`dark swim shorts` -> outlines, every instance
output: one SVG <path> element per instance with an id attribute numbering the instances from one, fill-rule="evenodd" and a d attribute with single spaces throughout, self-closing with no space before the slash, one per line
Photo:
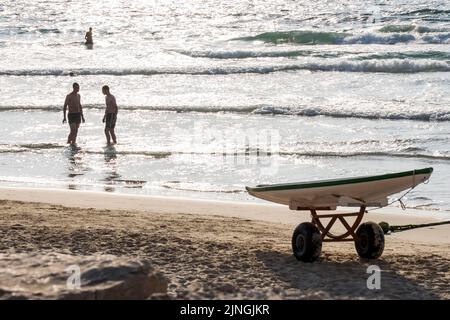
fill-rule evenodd
<path id="1" fill-rule="evenodd" d="M 115 113 L 107 113 L 106 115 L 105 124 L 105 128 L 114 129 L 116 124 L 117 116 L 117 114 Z"/>
<path id="2" fill-rule="evenodd" d="M 81 123 L 81 113 L 68 113 L 68 123 L 70 124 L 74 123 L 79 124 Z"/>

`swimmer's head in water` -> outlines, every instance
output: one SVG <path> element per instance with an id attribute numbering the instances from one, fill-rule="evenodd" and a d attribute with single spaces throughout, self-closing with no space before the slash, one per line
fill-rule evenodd
<path id="1" fill-rule="evenodd" d="M 75 82 L 74 84 L 73 82 L 73 88 L 74 92 L 78 92 L 80 88 L 79 84 Z"/>
<path id="2" fill-rule="evenodd" d="M 110 89 L 109 90 L 109 86 L 105 85 L 102 87 L 102 90 L 103 94 L 108 94 Z"/>

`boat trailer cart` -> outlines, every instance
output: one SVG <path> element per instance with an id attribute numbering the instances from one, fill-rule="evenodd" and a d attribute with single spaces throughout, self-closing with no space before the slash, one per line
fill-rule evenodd
<path id="1" fill-rule="evenodd" d="M 310 210 L 312 221 L 299 224 L 295 229 L 292 238 L 292 248 L 294 256 L 300 261 L 309 262 L 313 262 L 320 256 L 323 242 L 332 242 L 353 241 L 358 255 L 363 258 L 376 259 L 382 255 L 384 248 L 384 233 L 381 227 L 375 222 L 369 222 L 361 223 L 366 211 L 366 206 L 362 205 L 358 212 L 348 213 L 337 213 L 319 214 L 317 210 L 331 210 L 328 208 L 308 208 L 300 207 L 296 210 Z M 338 222 L 345 228 L 345 232 L 338 234 L 332 233 L 332 228 Z M 354 219 L 350 222 L 346 219 Z"/>

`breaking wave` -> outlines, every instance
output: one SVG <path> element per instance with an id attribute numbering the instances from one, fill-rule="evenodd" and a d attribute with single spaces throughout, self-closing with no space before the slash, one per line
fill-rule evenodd
<path id="1" fill-rule="evenodd" d="M 203 183 L 182 182 L 180 181 L 169 181 L 162 184 L 161 187 L 168 189 L 184 191 L 200 192 L 217 193 L 226 193 L 230 194 L 239 193 L 244 193 L 246 192 L 243 187 L 239 189 L 231 188 L 225 188 L 209 184 Z"/>
<path id="2" fill-rule="evenodd" d="M 224 50 L 216 51 L 206 51 L 193 50 L 189 51 L 177 51 L 178 53 L 195 58 L 224 59 L 238 59 L 261 58 L 292 58 L 299 57 L 330 58 L 338 58 L 343 56 L 347 56 L 351 59 L 356 60 L 370 60 L 375 59 L 379 60 L 388 59 L 424 59 L 450 61 L 450 52 L 442 51 L 410 51 L 400 52 L 396 51 L 375 53 L 354 52 L 340 51 L 324 51 L 302 50 L 270 51 L 250 51 L 234 50 L 228 51 Z"/>
<path id="3" fill-rule="evenodd" d="M 400 33 L 405 32 L 405 33 L 409 32 L 424 33 L 428 33 L 449 32 L 450 30 L 447 28 L 435 28 L 423 26 L 414 25 L 410 24 L 403 24 L 399 25 L 386 25 L 379 29 L 379 32 L 386 33 Z"/>
<path id="4" fill-rule="evenodd" d="M 304 150 L 298 151 L 286 150 L 282 150 L 278 152 L 257 149 L 225 151 L 216 152 L 212 151 L 199 152 L 195 151 L 157 151 L 135 150 L 119 150 L 115 151 L 98 149 L 98 150 L 87 149 L 82 147 L 77 147 L 62 145 L 55 145 L 43 143 L 34 145 L 31 149 L 28 145 L 0 145 L 0 153 L 15 153 L 54 149 L 62 149 L 74 153 L 112 155 L 152 157 L 156 159 L 166 158 L 174 155 L 202 157 L 203 156 L 228 156 L 235 157 L 246 156 L 269 157 L 273 156 L 294 157 L 337 157 L 341 158 L 356 157 L 384 157 L 405 158 L 426 159 L 433 160 L 450 161 L 450 154 L 446 153 L 437 153 L 433 154 L 427 153 L 424 149 L 416 147 L 408 147 L 395 151 L 345 151 L 341 150 L 331 151 Z M 184 190 L 189 190 L 176 183 L 172 183 L 165 187 L 170 188 Z M 331 147 L 335 148 L 337 144 L 335 142 Z M 227 192 L 237 192 L 234 190 L 228 190 Z M 322 144 L 319 148 L 323 148 Z M 301 147 L 296 148 L 301 150 Z"/>
<path id="5" fill-rule="evenodd" d="M 312 45 L 329 45 L 352 44 L 391 44 L 415 42 L 422 42 L 434 44 L 446 44 L 450 42 L 450 34 L 448 30 L 442 29 L 443 32 L 439 33 L 440 29 L 431 29 L 426 27 L 406 26 L 386 26 L 380 29 L 378 33 L 348 34 L 350 33 L 332 32 L 296 31 L 274 32 L 267 32 L 252 36 L 236 38 L 231 40 L 248 41 L 260 41 L 273 44 L 289 44 Z M 436 34 L 430 35 L 431 32 L 436 32 Z"/>
<path id="6" fill-rule="evenodd" d="M 268 43 L 279 44 L 284 43 L 307 44 L 311 45 L 324 44 L 335 44 L 342 43 L 345 37 L 351 35 L 346 33 L 330 32 L 324 32 L 302 31 L 287 31 L 285 32 L 267 32 L 259 34 L 254 36 L 242 37 L 233 39 L 233 40 L 248 41 L 260 41 Z"/>
<path id="7" fill-rule="evenodd" d="M 0 76 L 69 76 L 72 71 L 75 76 L 88 75 L 110 75 L 121 76 L 142 75 L 146 76 L 159 75 L 220 75 L 243 74 L 265 74 L 277 72 L 297 71 L 301 70 L 314 71 L 362 72 L 401 73 L 440 72 L 450 72 L 450 63 L 446 61 L 423 60 L 419 61 L 400 59 L 393 59 L 386 61 L 375 59 L 362 61 L 350 61 L 346 60 L 330 61 L 304 62 L 300 61 L 292 64 L 287 64 L 256 66 L 224 67 L 173 69 L 149 69 L 145 68 L 141 69 L 80 69 L 76 70 L 48 69 L 30 69 L 8 70 L 0 70 Z"/>
<path id="8" fill-rule="evenodd" d="M 235 59 L 258 58 L 276 58 L 303 57 L 335 58 L 346 54 L 346 52 L 322 52 L 307 50 L 296 50 L 274 51 L 245 51 L 241 50 L 231 51 L 215 51 L 183 50 L 179 50 L 175 52 L 195 58 L 225 59 Z"/>
<path id="9" fill-rule="evenodd" d="M 405 149 L 405 152 L 389 152 L 391 151 L 383 152 L 384 151 L 376 152 L 367 151 L 355 152 L 340 152 L 342 151 L 330 152 L 326 151 L 322 152 L 315 151 L 309 152 L 281 152 L 281 155 L 287 156 L 314 157 L 340 157 L 344 158 L 351 157 L 383 157 L 406 158 L 422 159 L 437 160 L 450 161 L 450 155 L 440 154 L 435 155 L 431 154 L 421 153 L 408 152 Z"/>
<path id="10" fill-rule="evenodd" d="M 427 59 L 432 60 L 445 61 L 450 62 L 450 52 L 440 51 L 415 51 L 397 52 L 384 52 L 368 54 L 363 54 L 350 58 L 356 60 L 383 60 L 398 59 L 402 60 L 409 59 L 414 60 Z"/>
<path id="11" fill-rule="evenodd" d="M 406 12 L 399 14 L 404 16 L 413 15 L 417 16 L 420 15 L 439 15 L 446 14 L 444 15 L 450 14 L 450 10 L 446 10 L 429 8 L 422 8 L 424 9 L 420 9 Z"/>
<path id="12" fill-rule="evenodd" d="M 407 120 L 430 121 L 450 121 L 450 111 L 446 112 L 443 111 L 439 112 L 432 111 L 413 113 L 400 113 L 392 112 L 388 113 L 384 112 L 375 112 L 348 110 L 330 110 L 318 108 L 301 108 L 285 107 L 263 106 L 255 110 L 251 113 L 257 114 L 270 115 L 286 115 L 309 116 L 309 117 L 316 116 L 324 116 L 336 118 L 357 118 L 372 119 L 395 120 Z"/>
<path id="13" fill-rule="evenodd" d="M 322 116 L 334 118 L 359 118 L 371 120 L 408 120 L 429 122 L 430 121 L 450 121 L 450 111 L 440 110 L 430 111 L 424 111 L 412 110 L 409 113 L 400 111 L 372 110 L 334 109 L 323 107 L 289 106 L 290 107 L 267 105 L 227 106 L 132 106 L 122 105 L 121 109 L 125 111 L 171 112 L 178 113 L 239 113 L 261 115 L 277 115 L 296 116 L 311 117 Z M 49 112 L 61 111 L 61 107 L 50 106 L 0 106 L 0 111 L 51 111 Z M 104 105 L 92 105 L 86 104 L 83 109 L 104 110 Z M 37 149 L 41 149 L 40 145 L 34 145 L 21 145 L 20 148 Z M 50 149 L 63 147 L 61 145 L 53 144 L 44 144 L 44 148 Z"/>

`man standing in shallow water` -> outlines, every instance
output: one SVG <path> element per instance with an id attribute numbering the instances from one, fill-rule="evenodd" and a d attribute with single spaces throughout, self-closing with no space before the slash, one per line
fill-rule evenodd
<path id="1" fill-rule="evenodd" d="M 64 103 L 63 110 L 64 117 L 63 119 L 63 123 L 67 122 L 66 117 L 66 111 L 68 107 L 68 120 L 70 128 L 70 132 L 68 138 L 67 143 L 72 145 L 76 143 L 78 131 L 81 121 L 84 123 L 85 121 L 81 104 L 80 100 L 80 96 L 78 93 L 80 88 L 78 83 L 73 83 L 73 91 L 67 95 Z"/>
<path id="2" fill-rule="evenodd" d="M 90 26 L 89 31 L 86 32 L 85 37 L 85 41 L 86 39 L 85 45 L 93 45 L 93 39 L 92 30 L 92 26 L 91 28 Z"/>
<path id="3" fill-rule="evenodd" d="M 111 137 L 115 145 L 117 142 L 116 136 L 114 131 L 116 123 L 118 110 L 115 97 L 110 93 L 110 88 L 106 85 L 102 87 L 102 92 L 105 96 L 105 101 L 106 105 L 105 114 L 103 118 L 103 123 L 105 123 L 105 130 L 104 130 L 107 141 L 107 145 L 111 143 Z"/>

